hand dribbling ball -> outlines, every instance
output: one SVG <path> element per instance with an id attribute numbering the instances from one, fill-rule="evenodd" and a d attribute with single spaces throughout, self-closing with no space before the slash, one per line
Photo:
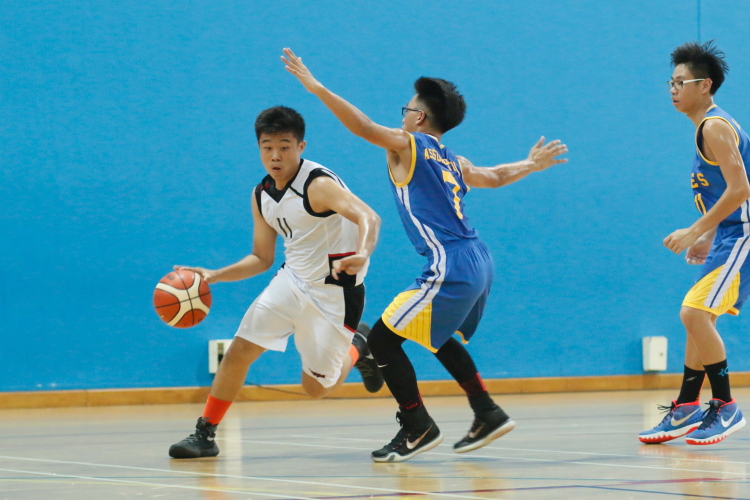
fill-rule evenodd
<path id="1" fill-rule="evenodd" d="M 192 271 L 182 269 L 171 272 L 162 278 L 156 286 L 153 298 L 154 306 L 159 317 L 168 325 L 179 328 L 186 328 L 194 326 L 201 322 L 208 315 L 212 302 L 211 293 L 208 284 L 201 275 Z"/>

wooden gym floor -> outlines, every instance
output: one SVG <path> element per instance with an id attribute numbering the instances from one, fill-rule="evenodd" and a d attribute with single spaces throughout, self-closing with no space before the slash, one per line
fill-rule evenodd
<path id="1" fill-rule="evenodd" d="M 495 398 L 519 424 L 513 432 L 484 448 L 465 455 L 454 454 L 450 445 L 468 430 L 472 416 L 464 397 L 435 397 L 425 400 L 446 439 L 442 445 L 403 464 L 374 464 L 368 453 L 389 441 L 398 430 L 392 399 L 267 402 L 234 404 L 216 436 L 222 453 L 215 459 L 171 460 L 166 453 L 170 445 L 190 434 L 203 405 L 174 405 L 18 410 L 0 410 L 0 499 L 199 499 L 203 500 L 264 499 L 639 499 L 701 498 L 706 499 L 750 499 L 750 426 L 715 446 L 688 446 L 681 439 L 665 445 L 640 445 L 636 433 L 655 424 L 662 418 L 655 405 L 667 403 L 676 390 L 499 396 Z M 750 389 L 735 389 L 737 400 L 750 402 Z"/>

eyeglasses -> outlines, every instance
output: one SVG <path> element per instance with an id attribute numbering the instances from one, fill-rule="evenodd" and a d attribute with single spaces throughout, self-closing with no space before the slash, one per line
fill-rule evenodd
<path id="1" fill-rule="evenodd" d="M 704 79 L 696 79 L 681 81 L 670 81 L 666 82 L 670 90 L 672 89 L 681 90 L 683 89 L 685 83 L 696 82 L 706 80 L 706 78 L 702 78 Z"/>
<path id="2" fill-rule="evenodd" d="M 402 114 L 402 116 L 406 117 L 406 113 L 410 111 L 421 112 L 425 113 L 425 118 L 427 118 L 427 115 L 423 110 L 419 109 L 411 108 L 407 107 L 403 107 L 401 108 Z"/>

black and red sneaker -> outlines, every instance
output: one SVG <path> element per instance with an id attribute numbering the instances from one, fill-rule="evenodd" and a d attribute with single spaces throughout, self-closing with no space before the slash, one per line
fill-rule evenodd
<path id="1" fill-rule="evenodd" d="M 404 412 L 397 412 L 396 419 L 402 427 L 390 443 L 382 448 L 371 453 L 372 460 L 376 462 L 400 462 L 408 460 L 416 455 L 434 448 L 443 441 L 443 436 L 433 419 L 424 411 L 420 415 Z"/>
<path id="2" fill-rule="evenodd" d="M 498 407 L 488 412 L 476 416 L 474 421 L 467 435 L 458 442 L 454 444 L 454 452 L 459 453 L 463 453 L 475 450 L 484 446 L 514 429 L 516 425 L 501 408 Z"/>

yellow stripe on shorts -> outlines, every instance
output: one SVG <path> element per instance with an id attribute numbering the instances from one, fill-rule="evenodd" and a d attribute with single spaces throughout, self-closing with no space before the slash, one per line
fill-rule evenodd
<path id="1" fill-rule="evenodd" d="M 391 316 L 407 301 L 415 294 L 422 292 L 421 288 L 400 293 L 391 303 L 384 312 L 381 318 L 389 329 L 400 336 L 418 343 L 432 352 L 437 352 L 437 349 L 433 348 L 431 344 L 431 322 L 432 302 L 428 303 L 412 320 L 401 329 L 396 329 L 390 321 Z"/>
<path id="2" fill-rule="evenodd" d="M 723 296 L 715 307 L 709 307 L 706 303 L 713 287 L 724 266 L 724 264 L 710 273 L 705 276 L 690 289 L 685 298 L 682 305 L 710 312 L 718 316 L 727 313 L 736 315 L 740 312 L 733 307 L 739 297 L 740 279 L 740 272 L 736 273 L 735 277 Z"/>

